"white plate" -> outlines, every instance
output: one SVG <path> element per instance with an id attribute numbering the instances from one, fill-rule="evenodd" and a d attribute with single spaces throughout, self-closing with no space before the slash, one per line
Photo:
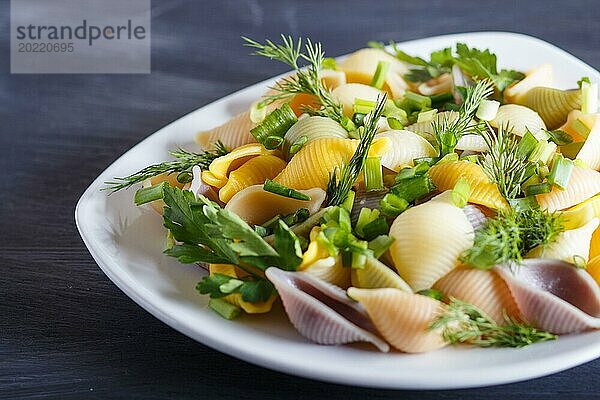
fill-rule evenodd
<path id="1" fill-rule="evenodd" d="M 449 347 L 428 354 L 412 355 L 396 353 L 382 354 L 368 347 L 356 346 L 322 346 L 310 343 L 297 334 L 279 307 L 269 315 L 243 317 L 232 322 L 223 319 L 207 308 L 207 298 L 195 292 L 195 285 L 203 277 L 203 271 L 194 266 L 185 266 L 162 254 L 164 234 L 160 217 L 133 205 L 133 191 L 123 191 L 109 196 L 100 189 L 104 182 L 116 176 L 125 176 L 145 166 L 168 158 L 167 151 L 180 146 L 194 150 L 193 137 L 195 132 L 217 126 L 245 108 L 262 94 L 273 79 L 240 91 L 193 112 L 165 127 L 141 142 L 111 165 L 92 183 L 79 200 L 75 215 L 80 234 L 93 257 L 108 277 L 134 301 L 168 325 L 210 347 L 252 363 L 292 374 L 336 383 L 385 388 L 421 389 L 462 388 L 507 383 L 547 375 L 600 357 L 600 331 L 562 337 L 556 341 L 534 345 L 521 349 L 484 349 L 461 347 Z M 552 63 L 559 87 L 572 88 L 583 75 L 600 81 L 599 73 L 578 59 L 552 45 L 531 37 L 510 33 L 487 32 L 441 36 L 402 43 L 401 48 L 410 54 L 426 56 L 433 50 L 454 45 L 458 40 L 479 48 L 489 48 L 497 54 L 501 66 L 525 70 L 540 63 Z"/>

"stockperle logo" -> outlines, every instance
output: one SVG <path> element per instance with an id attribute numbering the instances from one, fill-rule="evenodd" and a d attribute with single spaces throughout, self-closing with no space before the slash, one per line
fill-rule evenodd
<path id="1" fill-rule="evenodd" d="M 150 73 L 150 0 L 11 0 L 11 73 Z"/>

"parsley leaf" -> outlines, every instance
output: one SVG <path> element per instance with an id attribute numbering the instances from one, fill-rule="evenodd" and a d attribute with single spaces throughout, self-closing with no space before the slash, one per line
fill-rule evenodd
<path id="1" fill-rule="evenodd" d="M 274 286 L 268 280 L 260 278 L 248 277 L 240 279 L 217 273 L 213 275 L 204 277 L 202 281 L 197 284 L 196 289 L 200 294 L 209 294 L 210 298 L 221 298 L 233 293 L 240 293 L 244 301 L 251 303 L 263 302 L 267 301 L 270 297 L 276 293 Z"/>

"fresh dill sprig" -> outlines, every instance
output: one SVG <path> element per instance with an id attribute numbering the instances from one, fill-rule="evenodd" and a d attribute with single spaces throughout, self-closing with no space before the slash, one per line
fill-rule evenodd
<path id="1" fill-rule="evenodd" d="M 200 153 L 190 152 L 180 148 L 169 153 L 177 159 L 148 166 L 135 173 L 125 177 L 115 177 L 113 181 L 104 182 L 107 186 L 102 189 L 114 192 L 128 188 L 149 178 L 165 173 L 169 175 L 175 173 L 180 174 L 185 173 L 188 180 L 191 176 L 191 171 L 192 167 L 198 165 L 202 170 L 207 169 L 212 161 L 221 156 L 228 154 L 230 151 L 220 140 L 213 144 L 214 150 L 207 151 Z"/>
<path id="2" fill-rule="evenodd" d="M 433 133 L 435 137 L 441 157 L 454 152 L 457 142 L 464 134 L 476 132 L 481 128 L 477 125 L 473 125 L 472 120 L 481 102 L 493 93 L 493 83 L 488 80 L 482 80 L 471 86 L 466 87 L 466 94 L 463 102 L 458 112 L 458 116 L 453 118 L 446 117 L 439 119 L 434 119 L 432 125 Z"/>
<path id="3" fill-rule="evenodd" d="M 387 94 L 384 93 L 378 97 L 374 110 L 365 117 L 365 122 L 363 127 L 359 128 L 360 140 L 358 145 L 353 155 L 347 164 L 342 167 L 338 180 L 336 171 L 333 172 L 328 183 L 326 191 L 327 193 L 327 206 L 333 206 L 342 204 L 358 178 L 364 166 L 368 153 L 369 149 L 377 131 L 378 122 L 383 112 L 387 99 Z"/>
<path id="4" fill-rule="evenodd" d="M 452 344 L 466 343 L 481 347 L 523 347 L 538 342 L 554 340 L 558 337 L 546 331 L 538 329 L 526 324 L 520 323 L 505 315 L 505 325 L 499 325 L 488 317 L 484 312 L 473 305 L 451 297 L 450 302 L 443 313 L 431 324 L 430 329 L 441 329 L 444 340 Z"/>
<path id="5" fill-rule="evenodd" d="M 310 39 L 306 40 L 304 47 L 305 52 L 302 52 L 302 39 L 298 39 L 297 43 L 289 36 L 281 35 L 282 43 L 278 45 L 267 39 L 264 44 L 243 36 L 246 46 L 255 48 L 254 54 L 277 60 L 286 64 L 295 71 L 295 75 L 283 79 L 277 82 L 273 88 L 277 93 L 263 97 L 262 104 L 269 104 L 276 101 L 288 99 L 294 95 L 301 93 L 314 95 L 319 103 L 317 108 L 310 105 L 304 105 L 302 110 L 312 115 L 326 116 L 340 123 L 344 117 L 342 105 L 335 99 L 331 93 L 323 84 L 320 77 L 324 59 L 324 53 L 320 42 L 313 43 Z M 301 59 L 309 64 L 304 68 L 298 64 Z"/>
<path id="6" fill-rule="evenodd" d="M 500 126 L 496 135 L 490 125 L 486 123 L 486 129 L 482 129 L 479 133 L 483 138 L 489 150 L 479 161 L 479 163 L 491 181 L 497 185 L 500 192 L 506 199 L 514 199 L 518 197 L 521 191 L 521 185 L 527 177 L 528 168 L 531 163 L 519 155 L 518 142 L 507 126 Z"/>
<path id="7" fill-rule="evenodd" d="M 496 218 L 488 219 L 486 226 L 482 229 L 476 231 L 473 246 L 462 254 L 461 261 L 465 264 L 475 268 L 488 269 L 494 266 L 511 260 L 520 261 L 525 254 L 537 246 L 546 246 L 554 242 L 559 234 L 565 230 L 563 218 L 560 213 L 550 213 L 538 208 L 517 211 L 511 210 L 499 214 Z"/>

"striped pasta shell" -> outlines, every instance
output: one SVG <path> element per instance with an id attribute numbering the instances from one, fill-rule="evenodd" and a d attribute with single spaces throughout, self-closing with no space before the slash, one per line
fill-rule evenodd
<path id="1" fill-rule="evenodd" d="M 251 143 L 234 149 L 229 153 L 213 160 L 209 166 L 208 171 L 217 179 L 227 179 L 230 170 L 236 169 L 247 161 L 251 157 L 262 155 L 274 155 L 279 153 L 276 151 L 268 150 L 262 145 L 258 143 Z"/>
<path id="2" fill-rule="evenodd" d="M 569 90 L 563 90 L 545 87 L 535 87 L 528 91 L 519 103 L 528 107 L 537 112 L 543 120 L 549 129 L 555 129 L 561 126 L 567 119 L 568 114 L 573 110 L 581 108 L 581 90 L 577 89 Z"/>
<path id="3" fill-rule="evenodd" d="M 565 228 L 568 230 L 580 227 L 586 224 L 595 217 L 600 219 L 600 195 L 596 195 L 583 202 L 576 205 L 561 213 Z"/>
<path id="4" fill-rule="evenodd" d="M 379 90 L 367 84 L 357 83 L 347 83 L 349 84 L 340 85 L 331 92 L 332 96 L 342 105 L 344 115 L 350 118 L 353 116 L 354 112 L 353 110 L 355 99 L 359 98 L 360 99 L 372 101 L 376 101 L 378 97 L 382 92 Z"/>
<path id="5" fill-rule="evenodd" d="M 279 183 L 295 189 L 305 189 L 319 187 L 317 188 L 326 189 L 330 177 L 337 168 L 338 174 L 342 166 L 348 163 L 355 151 L 359 140 L 335 138 L 319 138 L 303 146 L 300 150 L 290 161 L 286 167 L 274 180 Z M 373 141 L 369 154 L 372 156 L 379 156 L 385 153 L 389 148 L 389 139 L 385 138 L 380 138 Z"/>
<path id="6" fill-rule="evenodd" d="M 334 285 L 345 289 L 349 287 L 351 282 L 350 273 L 350 268 L 344 267 L 340 255 L 319 259 L 304 267 L 298 269 L 305 273 L 319 279 Z"/>
<path id="7" fill-rule="evenodd" d="M 257 125 L 250 120 L 250 112 L 249 110 L 235 116 L 231 119 L 218 127 L 205 131 L 200 132 L 196 134 L 195 141 L 204 149 L 211 149 L 211 145 L 219 140 L 226 146 L 230 148 L 235 148 L 250 143 L 256 142 L 256 140 L 249 131 Z"/>
<path id="8" fill-rule="evenodd" d="M 289 161 L 290 157 L 290 147 L 298 141 L 304 138 L 306 140 L 305 144 L 319 138 L 329 137 L 348 138 L 348 132 L 340 125 L 331 119 L 326 117 L 317 116 L 307 117 L 302 118 L 288 130 L 284 137 L 283 153 Z"/>
<path id="9" fill-rule="evenodd" d="M 542 64 L 526 72 L 526 77 L 520 81 L 514 83 L 505 89 L 504 93 L 504 98 L 507 103 L 519 103 L 529 90 L 535 87 L 552 87 L 553 83 L 553 75 L 552 66 L 549 64 Z"/>
<path id="10" fill-rule="evenodd" d="M 385 340 L 398 350 L 409 353 L 417 353 L 435 350 L 445 346 L 440 329 L 430 330 L 429 327 L 443 310 L 444 304 L 429 297 L 408 293 L 395 288 L 363 289 L 351 287 L 348 291 L 348 295 L 364 306 L 373 323 Z"/>
<path id="11" fill-rule="evenodd" d="M 384 153 L 380 163 L 387 168 L 397 172 L 402 168 L 406 166 L 414 166 L 413 159 L 421 157 L 434 157 L 438 154 L 433 146 L 426 140 L 422 137 L 412 132 L 404 130 L 391 130 L 379 134 L 375 137 L 386 137 L 390 139 L 391 143 L 390 150 Z"/>
<path id="12" fill-rule="evenodd" d="M 219 191 L 219 198 L 222 202 L 226 203 L 238 192 L 250 186 L 264 183 L 266 179 L 272 179 L 282 171 L 286 164 L 283 160 L 278 157 L 271 155 L 261 155 L 251 159 L 235 170 L 230 173 L 227 183 Z"/>
<path id="13" fill-rule="evenodd" d="M 371 289 L 372 288 L 395 288 L 412 294 L 412 290 L 408 284 L 395 272 L 385 264 L 373 257 L 368 257 L 364 268 L 358 269 L 352 269 L 351 274 L 351 280 L 352 286 L 359 288 Z"/>
<path id="14" fill-rule="evenodd" d="M 438 190 L 444 191 L 453 189 L 455 184 L 461 177 L 465 177 L 470 184 L 471 194 L 470 192 L 469 202 L 482 205 L 495 210 L 506 209 L 509 205 L 499 191 L 497 186 L 491 182 L 480 165 L 467 161 L 452 161 L 435 165 L 428 171 L 431 177 Z"/>
<path id="15" fill-rule="evenodd" d="M 356 51 L 337 64 L 337 68 L 345 73 L 347 82 L 352 83 L 358 83 L 368 85 L 370 84 L 375 73 L 379 62 L 382 61 L 389 63 L 389 68 L 383 88 L 386 91 L 394 98 L 399 98 L 408 87 L 402 76 L 409 71 L 406 64 L 389 54 L 384 50 L 372 48 L 366 48 Z"/>
<path id="16" fill-rule="evenodd" d="M 584 162 L 589 168 L 596 170 L 600 170 L 600 116 L 595 113 L 591 122 L 591 129 L 581 148 L 577 154 L 576 158 Z"/>
<path id="17" fill-rule="evenodd" d="M 473 245 L 474 235 L 473 228 L 461 208 L 442 201 L 432 201 L 410 208 L 395 219 L 388 234 L 395 239 L 389 250 L 395 267 L 401 277 L 416 291 L 430 288 L 436 281 L 454 268 L 457 264 L 459 256 Z"/>
<path id="18" fill-rule="evenodd" d="M 524 136 L 528 130 L 535 135 L 546 127 L 545 123 L 537 112 L 525 106 L 514 104 L 507 104 L 499 107 L 498 111 L 495 117 L 490 121 L 490 125 L 496 128 L 506 127 L 507 125 L 511 129 L 513 133 L 519 136 Z"/>
<path id="19" fill-rule="evenodd" d="M 514 319 L 520 319 L 520 312 L 504 280 L 493 271 L 483 270 L 461 266 L 453 270 L 435 283 L 433 288 L 439 290 L 448 298 L 453 297 L 476 306 L 482 310 L 497 323 L 503 323 L 505 320 L 505 315 Z"/>
<path id="20" fill-rule="evenodd" d="M 241 190 L 232 197 L 225 207 L 225 209 L 235 213 L 247 223 L 253 225 L 259 225 L 278 215 L 286 215 L 294 212 L 301 208 L 307 208 L 310 214 L 316 213 L 320 208 L 325 199 L 326 195 L 324 190 L 317 188 L 300 191 L 306 194 L 312 199 L 307 201 L 294 199 L 282 196 L 263 190 L 263 185 L 254 185 Z"/>
<path id="21" fill-rule="evenodd" d="M 482 136 L 477 134 L 467 134 L 462 136 L 458 141 L 456 147 L 457 150 L 469 151 L 482 152 L 488 151 L 489 149 Z"/>
<path id="22" fill-rule="evenodd" d="M 229 303 L 239 307 L 249 314 L 266 313 L 270 311 L 274 302 L 277 298 L 277 295 L 271 296 L 267 301 L 254 303 L 247 302 L 242 299 L 242 295 L 239 293 L 234 293 L 221 298 Z M 232 277 L 238 278 L 243 276 L 235 266 L 227 264 L 209 264 L 209 271 L 211 276 L 218 273 Z"/>
<path id="23" fill-rule="evenodd" d="M 598 218 L 594 218 L 584 226 L 574 229 L 561 232 L 555 240 L 555 241 L 547 245 L 540 245 L 530 251 L 526 256 L 528 258 L 554 259 L 564 261 L 573 264 L 581 264 L 581 260 L 587 263 L 590 251 L 590 244 L 594 231 L 598 228 L 599 222 Z"/>
<path id="24" fill-rule="evenodd" d="M 567 188 L 563 190 L 556 187 L 552 188 L 551 192 L 542 194 L 536 196 L 537 201 L 542 208 L 552 212 L 569 208 L 578 204 L 600 193 L 600 173 L 592 169 L 581 167 L 576 165 L 573 169 Z"/>

